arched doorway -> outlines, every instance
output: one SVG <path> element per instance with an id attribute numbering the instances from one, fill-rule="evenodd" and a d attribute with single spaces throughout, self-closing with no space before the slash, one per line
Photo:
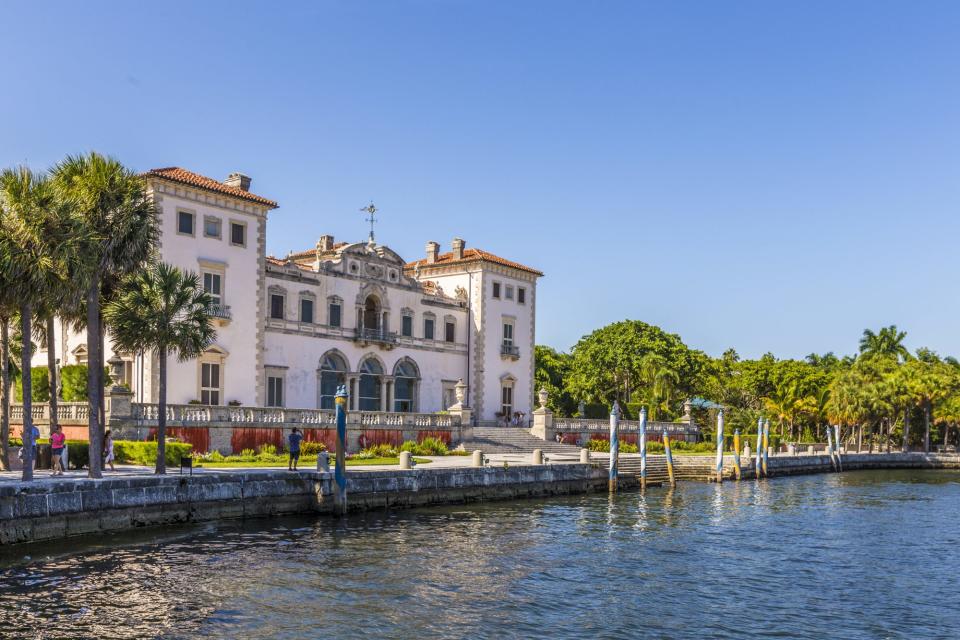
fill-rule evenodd
<path id="1" fill-rule="evenodd" d="M 320 409 L 333 409 L 335 405 L 335 399 L 337 388 L 345 383 L 348 368 L 345 359 L 337 353 L 329 352 L 322 357 L 320 366 L 319 379 L 319 399 L 318 403 Z"/>
<path id="2" fill-rule="evenodd" d="M 362 411 L 381 411 L 382 385 L 384 371 L 379 362 L 374 357 L 368 357 L 359 367 L 359 377 L 358 408 Z"/>
<path id="3" fill-rule="evenodd" d="M 380 312 L 381 306 L 379 298 L 374 295 L 370 295 L 365 300 L 363 312 L 363 328 L 368 331 L 377 331 L 380 327 Z"/>
<path id="4" fill-rule="evenodd" d="M 414 361 L 408 358 L 404 358 L 397 363 L 394 369 L 394 412 L 416 412 L 417 400 L 417 392 L 420 376 L 418 368 Z"/>

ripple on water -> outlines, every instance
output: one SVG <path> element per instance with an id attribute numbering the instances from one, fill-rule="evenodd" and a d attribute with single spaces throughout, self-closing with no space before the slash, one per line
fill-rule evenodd
<path id="1" fill-rule="evenodd" d="M 960 486 L 949 472 L 855 472 L 716 485 L 682 484 L 678 489 L 564 498 L 364 514 L 342 520 L 295 518 L 228 523 L 136 532 L 88 541 L 68 541 L 27 547 L 0 564 L 0 636 L 29 637 L 51 625 L 74 637 L 131 638 L 243 637 L 526 638 L 638 637 L 741 638 L 745 636 L 804 638 L 953 637 L 953 621 L 960 612 L 955 516 L 960 506 Z"/>

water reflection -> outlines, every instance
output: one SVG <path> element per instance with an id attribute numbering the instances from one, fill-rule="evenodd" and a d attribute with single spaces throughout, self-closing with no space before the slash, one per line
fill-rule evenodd
<path id="1" fill-rule="evenodd" d="M 953 552 L 960 534 L 951 522 L 960 504 L 960 487 L 954 474 L 934 472 L 871 472 L 788 478 L 717 485 L 687 484 L 635 492 L 366 514 L 340 520 L 295 518 L 138 532 L 99 539 L 22 547 L 2 558 L 0 582 L 0 635 L 30 637 L 53 624 L 67 637 L 137 638 L 146 637 L 384 638 L 624 637 L 738 637 L 779 633 L 800 638 L 948 637 L 960 608 L 956 597 L 960 565 Z"/>

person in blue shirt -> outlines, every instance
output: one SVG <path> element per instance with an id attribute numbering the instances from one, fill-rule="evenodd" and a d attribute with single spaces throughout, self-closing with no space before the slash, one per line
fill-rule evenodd
<path id="1" fill-rule="evenodd" d="M 291 433 L 288 437 L 289 451 L 288 470 L 297 470 L 297 465 L 300 455 L 300 446 L 303 436 L 298 428 L 294 427 Z"/>

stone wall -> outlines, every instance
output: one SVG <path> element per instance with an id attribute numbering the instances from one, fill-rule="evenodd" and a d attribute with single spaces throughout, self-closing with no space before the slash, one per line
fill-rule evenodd
<path id="1" fill-rule="evenodd" d="M 285 514 L 333 513 L 333 474 L 313 472 L 252 471 L 248 472 L 199 473 L 190 477 L 178 475 L 0 484 L 0 545 L 166 524 Z M 348 505 L 351 511 L 506 499 L 586 492 L 606 488 L 607 471 L 588 464 L 564 464 L 560 465 L 432 469 L 354 472 L 348 474 Z M 627 486 L 636 482 L 625 477 Z"/>

